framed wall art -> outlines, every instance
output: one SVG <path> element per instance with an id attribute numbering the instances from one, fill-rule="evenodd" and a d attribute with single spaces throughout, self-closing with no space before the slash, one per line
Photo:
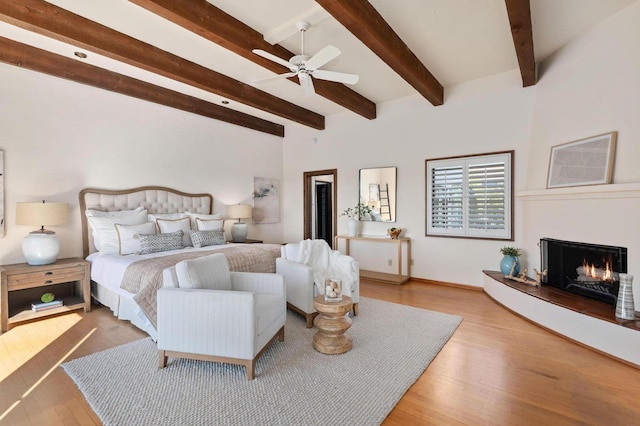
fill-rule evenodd
<path id="1" fill-rule="evenodd" d="M 257 224 L 280 223 L 280 207 L 279 192 L 280 184 L 279 180 L 266 178 L 254 177 L 254 194 L 253 223 Z"/>
<path id="2" fill-rule="evenodd" d="M 608 133 L 555 146 L 551 149 L 548 173 L 547 188 L 555 188 L 577 186 L 605 184 L 611 183 L 616 142 L 617 132 Z"/>

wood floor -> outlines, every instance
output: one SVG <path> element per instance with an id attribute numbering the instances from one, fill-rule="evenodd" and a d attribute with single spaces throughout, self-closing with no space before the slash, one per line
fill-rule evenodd
<path id="1" fill-rule="evenodd" d="M 411 387 L 385 421 L 384 425 L 574 425 L 623 425 L 640 424 L 640 371 L 570 342 L 532 324 L 501 307 L 481 292 L 415 282 L 398 286 L 362 280 L 360 295 L 463 316 L 464 320 L 451 339 L 417 382 Z M 73 313 L 17 326 L 0 336 L 0 425 L 91 425 L 100 423 L 72 381 L 59 366 L 63 362 L 140 338 L 145 335 L 130 324 L 115 319 L 107 308 L 97 307 L 90 313 Z"/>

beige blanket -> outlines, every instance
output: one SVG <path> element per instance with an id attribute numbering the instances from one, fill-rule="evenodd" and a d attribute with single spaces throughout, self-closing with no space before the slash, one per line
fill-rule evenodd
<path id="1" fill-rule="evenodd" d="M 231 271 L 244 272 L 258 272 L 275 273 L 275 259 L 280 256 L 280 245 L 274 244 L 247 244 L 245 245 L 221 248 L 215 251 L 193 251 L 137 261 L 127 267 L 120 287 L 135 294 L 134 299 L 148 318 L 155 328 L 157 317 L 157 290 L 162 287 L 163 275 L 163 270 L 176 264 L 181 261 L 209 255 L 215 253 L 225 253 Z"/>

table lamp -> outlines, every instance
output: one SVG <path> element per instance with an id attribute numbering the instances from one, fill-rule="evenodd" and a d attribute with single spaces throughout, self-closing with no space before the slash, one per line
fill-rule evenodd
<path id="1" fill-rule="evenodd" d="M 238 221 L 232 225 L 231 231 L 232 241 L 237 243 L 241 243 L 246 241 L 247 233 L 247 224 L 239 221 L 242 219 L 252 218 L 252 208 L 248 205 L 244 205 L 238 204 L 236 205 L 231 205 L 228 207 L 227 214 L 230 219 L 238 219 Z"/>
<path id="2" fill-rule="evenodd" d="M 23 253 L 29 265 L 44 265 L 54 263 L 56 260 L 60 251 L 60 245 L 59 240 L 53 231 L 46 230 L 44 226 L 53 226 L 66 224 L 68 220 L 68 205 L 65 203 L 48 203 L 43 202 L 27 202 L 17 203 L 16 208 L 16 225 L 27 225 L 40 226 L 39 230 L 33 231 L 26 236 L 23 241 L 22 246 Z"/>

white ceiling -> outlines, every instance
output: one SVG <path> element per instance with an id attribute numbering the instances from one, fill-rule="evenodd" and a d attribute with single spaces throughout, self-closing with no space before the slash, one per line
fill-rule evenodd
<path id="1" fill-rule="evenodd" d="M 369 0 L 372 4 L 407 45 L 445 88 L 445 100 L 447 86 L 517 69 L 518 65 L 504 0 Z M 415 94 L 415 90 L 354 36 L 312 0 L 207 0 L 212 4 L 280 44 L 291 52 L 300 52 L 300 36 L 295 27 L 295 22 L 303 19 L 313 23 L 305 35 L 305 53 L 312 55 L 328 44 L 338 47 L 343 54 L 322 69 L 360 74 L 360 81 L 350 88 L 376 103 L 387 101 Z M 245 83 L 275 75 L 269 71 L 125 0 L 48 0 L 53 4 Z M 535 60 L 539 63 L 582 32 L 637 0 L 531 0 Z M 220 104 L 221 97 L 88 52 L 86 62 Z M 254 84 L 259 89 L 323 115 L 344 111 L 342 107 L 317 95 L 305 99 L 299 86 L 287 80 Z M 76 47 L 37 35 L 5 23 L 0 23 L 0 35 L 72 58 Z M 232 102 L 228 107 L 286 125 L 288 120 Z"/>

